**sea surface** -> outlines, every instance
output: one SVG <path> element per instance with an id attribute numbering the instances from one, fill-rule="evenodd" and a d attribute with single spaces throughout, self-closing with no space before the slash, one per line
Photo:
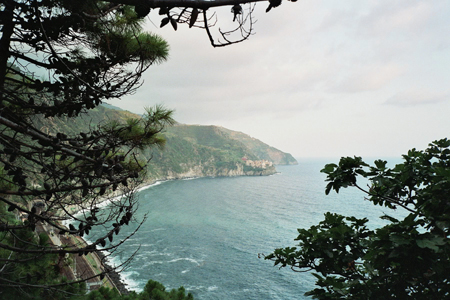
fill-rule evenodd
<path id="1" fill-rule="evenodd" d="M 296 273 L 289 269 L 280 269 L 271 262 L 258 257 L 260 253 L 269 254 L 276 248 L 294 246 L 298 228 L 307 228 L 323 220 L 324 213 L 328 211 L 356 217 L 368 217 L 373 228 L 384 223 L 378 218 L 385 213 L 396 214 L 386 208 L 376 207 L 364 199 L 364 195 L 356 189 L 344 189 L 337 194 L 333 192 L 326 196 L 324 192 L 326 183 L 324 174 L 320 173 L 325 164 L 336 160 L 299 160 L 299 164 L 294 166 L 277 166 L 278 174 L 271 176 L 204 178 L 163 182 L 139 191 L 139 208 L 137 218 L 141 220 L 146 213 L 147 220 L 137 233 L 121 247 L 122 252 L 115 254 L 112 263 L 120 262 L 139 249 L 127 270 L 121 274 L 129 289 L 141 291 L 149 279 L 159 281 L 169 289 L 184 286 L 197 300 L 288 299 L 311 299 L 303 294 L 314 287 L 314 277 L 307 273 Z"/>

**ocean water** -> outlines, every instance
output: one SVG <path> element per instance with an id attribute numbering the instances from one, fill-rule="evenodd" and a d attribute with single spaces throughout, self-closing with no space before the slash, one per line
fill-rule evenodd
<path id="1" fill-rule="evenodd" d="M 280 247 L 294 246 L 298 228 L 307 228 L 323 220 L 323 214 L 328 211 L 370 219 L 370 226 L 375 227 L 383 223 L 378 217 L 384 213 L 393 214 L 389 209 L 374 206 L 364 199 L 364 195 L 355 189 L 347 189 L 325 196 L 325 175 L 319 171 L 329 160 L 299 160 L 299 166 L 277 166 L 278 174 L 270 176 L 217 178 L 170 181 L 148 187 L 139 193 L 139 203 L 138 220 L 147 214 L 147 220 L 137 233 L 121 247 L 122 252 L 115 255 L 112 262 L 118 263 L 140 248 L 127 270 L 121 274 L 129 289 L 141 291 L 149 279 L 159 281 L 169 289 L 183 286 L 197 298 L 202 300 L 281 299 L 311 299 L 302 295 L 314 287 L 314 278 L 311 274 L 294 272 L 289 269 L 280 269 L 271 262 L 257 257 L 261 253 L 267 254 Z M 132 228 L 122 230 L 121 234 Z"/>

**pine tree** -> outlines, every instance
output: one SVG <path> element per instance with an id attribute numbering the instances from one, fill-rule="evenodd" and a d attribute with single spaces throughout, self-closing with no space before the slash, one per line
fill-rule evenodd
<path id="1" fill-rule="evenodd" d="M 111 270 L 104 268 L 98 273 L 74 279 L 61 280 L 59 275 L 74 256 L 85 256 L 97 252 L 100 247 L 113 251 L 124 241 L 116 238 L 122 227 L 133 221 L 133 215 L 136 209 L 134 193 L 142 178 L 147 160 L 140 154 L 145 148 L 165 145 L 160 134 L 165 127 L 173 124 L 172 111 L 160 106 L 148 108 L 145 117 L 123 121 L 113 121 L 76 132 L 57 131 L 42 127 L 43 123 L 50 124 L 55 120 L 67 122 L 94 109 L 106 100 L 131 94 L 142 84 L 141 76 L 149 67 L 167 59 L 169 46 L 161 37 L 142 30 L 143 22 L 150 12 L 157 9 L 161 18 L 161 27 L 170 24 L 176 31 L 179 23 L 204 29 L 213 47 L 225 46 L 246 40 L 253 32 L 253 14 L 255 3 L 263 0 L 217 0 L 213 1 L 145 0 L 4 0 L 0 4 L 0 256 L 0 295 L 4 297 L 6 290 L 16 290 L 29 297 L 62 298 L 80 290 L 75 285 L 97 277 L 101 279 Z M 223 6 L 234 7 L 230 12 L 237 24 L 234 30 L 219 31 L 219 39 L 214 39 L 210 29 L 217 23 L 213 8 Z M 100 201 L 114 192 L 125 195 L 103 214 L 98 205 Z M 89 235 L 95 227 L 103 228 L 103 235 L 89 244 L 79 243 L 78 236 Z M 72 223 L 67 228 L 60 222 L 67 217 Z M 54 272 L 42 272 L 50 263 Z M 49 240 L 43 233 L 52 232 Z M 74 211 L 82 211 L 83 215 L 74 215 Z"/>
<path id="2" fill-rule="evenodd" d="M 69 122 L 74 117 L 85 113 L 101 104 L 104 100 L 132 93 L 139 86 L 141 74 L 153 64 L 164 61 L 168 54 L 168 44 L 158 36 L 142 31 L 142 19 L 138 17 L 132 7 L 120 5 L 115 6 L 99 1 L 19 1 L 7 0 L 1 6 L 2 35 L 0 41 L 0 173 L 0 205 L 3 212 L 0 216 L 0 287 L 21 291 L 30 296 L 36 296 L 34 289 L 39 287 L 39 295 L 57 295 L 56 291 L 68 283 L 59 279 L 72 255 L 86 255 L 97 251 L 100 247 L 113 251 L 124 241 L 115 239 L 121 228 L 133 221 L 133 215 L 136 209 L 134 191 L 142 179 L 141 174 L 147 162 L 139 153 L 147 147 L 164 145 L 164 140 L 160 134 L 164 127 L 174 123 L 170 111 L 160 106 L 148 109 L 145 117 L 124 122 L 113 121 L 72 134 L 43 130 L 41 123 L 59 119 Z M 100 200 L 116 191 L 125 196 L 105 214 L 100 212 L 98 205 Z M 95 227 L 104 227 L 102 236 L 88 244 L 80 243 L 76 237 L 86 235 Z M 111 270 L 103 269 L 97 274 L 85 274 L 80 278 L 72 278 L 72 284 L 103 276 Z M 65 218 L 77 223 L 66 228 L 61 222 Z M 75 211 L 85 211 L 82 216 L 74 216 Z M 50 265 L 53 274 L 46 274 Z M 49 240 L 46 234 L 51 233 L 53 238 Z"/>

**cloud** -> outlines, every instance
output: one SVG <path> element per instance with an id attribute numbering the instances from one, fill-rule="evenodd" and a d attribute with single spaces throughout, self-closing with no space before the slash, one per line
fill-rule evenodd
<path id="1" fill-rule="evenodd" d="M 266 3 L 258 3 L 255 15 L 258 21 L 255 25 L 256 34 L 247 41 L 226 48 L 212 48 L 204 30 L 180 26 L 176 32 L 169 26 L 159 29 L 159 21 L 151 19 L 157 26 L 149 25 L 149 29 L 167 39 L 171 48 L 169 61 L 151 68 L 144 75 L 145 84 L 136 93 L 114 104 L 128 110 L 140 112 L 142 107 L 161 103 L 175 111 L 175 119 L 182 123 L 223 125 L 228 128 L 245 132 L 273 145 L 308 155 L 331 155 L 339 149 L 353 152 L 360 144 L 367 148 L 363 152 L 376 154 L 381 151 L 397 154 L 398 149 L 383 146 L 407 132 L 413 132 L 402 143 L 408 143 L 407 149 L 416 146 L 412 141 L 421 131 L 420 138 L 430 142 L 437 135 L 445 135 L 449 127 L 448 111 L 450 59 L 448 55 L 450 28 L 448 0 L 419 1 L 403 0 L 349 0 L 345 2 L 326 0 L 322 1 L 284 2 L 280 7 L 265 13 Z M 223 21 L 217 24 L 225 31 L 233 18 L 228 7 L 224 9 Z M 331 146 L 320 144 L 330 137 L 334 141 Z M 368 132 L 378 137 L 365 140 Z M 383 130 L 378 127 L 376 123 L 384 124 Z M 364 143 L 358 142 L 363 137 Z"/>
<path id="2" fill-rule="evenodd" d="M 339 82 L 336 87 L 331 89 L 333 91 L 346 92 L 351 93 L 378 90 L 388 85 L 393 81 L 404 73 L 404 71 L 402 67 L 396 64 L 391 63 L 383 65 L 375 64 L 370 64 L 361 66 L 348 75 Z"/>
<path id="3" fill-rule="evenodd" d="M 410 106 L 429 105 L 449 101 L 450 99 L 450 92 L 437 92 L 424 90 L 420 90 L 413 87 L 412 89 L 399 93 L 389 98 L 384 104 L 405 107 Z"/>
<path id="4" fill-rule="evenodd" d="M 430 2 L 422 1 L 398 0 L 396 1 L 389 1 L 389 5 L 382 1 L 375 1 L 376 4 L 370 9 L 368 13 L 362 16 L 359 24 L 362 34 L 378 35 L 390 35 L 394 32 L 401 31 L 405 31 L 416 34 L 426 29 L 426 25 L 431 19 L 436 8 L 436 4 L 440 2 L 444 3 L 441 1 Z"/>

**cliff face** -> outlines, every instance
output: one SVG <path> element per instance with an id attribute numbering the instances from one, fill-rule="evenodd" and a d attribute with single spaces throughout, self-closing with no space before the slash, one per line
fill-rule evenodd
<path id="1" fill-rule="evenodd" d="M 235 168 L 231 168 L 231 169 L 223 167 L 221 168 L 212 168 L 208 166 L 195 166 L 188 168 L 183 172 L 175 172 L 171 170 L 166 170 L 165 175 L 159 174 L 161 175 L 153 177 L 156 180 L 169 180 L 190 178 L 205 177 L 224 177 L 247 176 L 263 176 L 275 174 L 276 170 L 274 166 L 267 167 L 267 168 L 262 170 L 258 169 L 245 169 L 245 165 L 240 164 L 236 164 Z"/>
<path id="2" fill-rule="evenodd" d="M 151 160 L 148 166 L 148 172 L 149 180 L 179 179 L 195 177 L 216 176 L 249 176 L 270 175 L 276 173 L 274 165 L 283 164 L 297 164 L 296 160 L 289 154 L 281 151 L 243 133 L 234 131 L 218 126 L 182 125 L 177 125 L 167 129 L 164 135 L 166 139 L 166 145 L 164 150 L 155 149 L 147 150 L 142 154 Z M 128 117 L 137 118 L 140 117 L 127 111 L 122 111 L 99 106 L 88 114 L 71 120 L 57 119 L 58 118 L 36 120 L 36 125 L 41 128 L 45 128 L 48 132 L 63 132 L 72 133 L 91 129 L 102 123 L 113 120 L 125 121 Z"/>
<path id="3" fill-rule="evenodd" d="M 154 178 L 175 179 L 179 178 L 213 176 L 249 176 L 270 175 L 276 173 L 275 164 L 297 164 L 296 160 L 290 155 L 267 145 L 247 135 L 216 126 L 184 125 L 178 125 L 167 129 L 164 134 L 167 141 L 164 151 L 153 150 L 151 154 L 153 158 L 150 169 L 150 177 Z"/>

